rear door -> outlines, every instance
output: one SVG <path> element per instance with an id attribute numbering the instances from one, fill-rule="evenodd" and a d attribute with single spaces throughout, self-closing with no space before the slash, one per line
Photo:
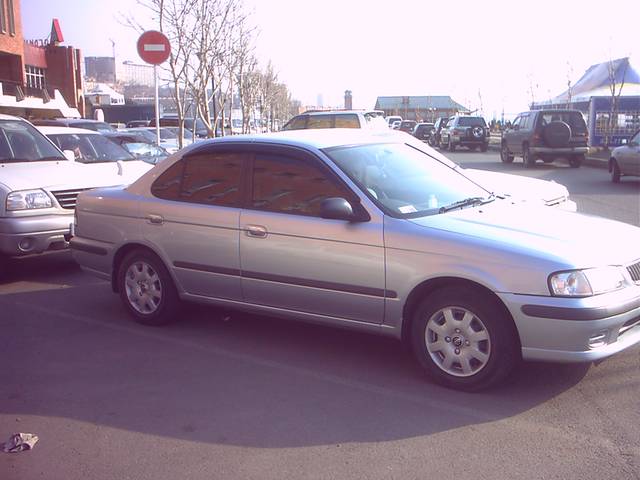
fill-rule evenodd
<path id="1" fill-rule="evenodd" d="M 180 285 L 187 293 L 205 297 L 242 300 L 239 257 L 239 230 L 240 206 L 243 193 L 243 170 L 246 164 L 246 154 L 241 151 L 211 149 L 186 156 L 163 172 L 151 186 L 152 196 L 140 203 L 141 213 L 146 220 L 143 229 L 145 239 L 159 251 Z"/>
<path id="2" fill-rule="evenodd" d="M 243 293 L 246 302 L 292 311 L 296 311 L 371 323 L 381 323 L 384 316 L 385 280 L 382 217 L 365 222 L 352 222 L 324 219 L 319 216 L 321 202 L 329 197 L 355 198 L 355 196 L 328 166 L 312 154 L 296 149 L 270 147 L 256 152 L 250 172 L 248 201 L 240 216 L 240 251 Z"/>

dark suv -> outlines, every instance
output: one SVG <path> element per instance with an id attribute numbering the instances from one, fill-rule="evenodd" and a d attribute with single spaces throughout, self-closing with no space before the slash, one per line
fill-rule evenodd
<path id="1" fill-rule="evenodd" d="M 521 156 L 525 167 L 532 167 L 538 158 L 546 163 L 551 163 L 556 157 L 567 157 L 571 167 L 576 168 L 581 165 L 588 150 L 588 133 L 587 126 L 581 112 L 576 110 L 539 110 L 520 113 L 514 121 L 511 128 L 503 133 L 501 143 L 501 160 L 506 163 L 512 163 L 515 156 Z"/>
<path id="2" fill-rule="evenodd" d="M 439 146 L 440 142 L 440 136 L 442 129 L 446 127 L 449 118 L 438 118 L 435 122 L 432 130 L 429 135 L 429 139 L 428 142 L 430 146 L 435 147 Z"/>
<path id="3" fill-rule="evenodd" d="M 478 148 L 483 152 L 487 151 L 490 136 L 488 128 L 484 118 L 475 116 L 461 116 L 457 115 L 450 118 L 446 126 L 442 130 L 440 134 L 440 148 L 447 148 L 453 152 L 457 146 L 462 146 L 467 147 L 471 150 Z"/>

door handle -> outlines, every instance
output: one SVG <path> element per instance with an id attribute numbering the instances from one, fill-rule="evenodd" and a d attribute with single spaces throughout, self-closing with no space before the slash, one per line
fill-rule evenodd
<path id="1" fill-rule="evenodd" d="M 151 224 L 155 224 L 159 225 L 163 224 L 164 220 L 162 216 L 161 215 L 151 214 L 147 214 L 147 219 Z"/>
<path id="2" fill-rule="evenodd" d="M 262 226 L 252 225 L 248 225 L 246 228 L 246 235 L 250 237 L 261 238 L 266 238 L 267 236 L 267 230 L 266 228 Z"/>

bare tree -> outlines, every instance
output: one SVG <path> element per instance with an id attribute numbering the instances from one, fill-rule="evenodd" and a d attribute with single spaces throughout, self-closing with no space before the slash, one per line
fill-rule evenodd
<path id="1" fill-rule="evenodd" d="M 197 0 L 138 0 L 139 4 L 150 11 L 153 19 L 158 24 L 158 30 L 166 35 L 171 45 L 171 52 L 167 65 L 161 66 L 163 73 L 167 74 L 173 86 L 171 92 L 175 103 L 179 127 L 179 146 L 183 147 L 184 128 L 186 107 L 188 103 L 187 98 L 187 87 L 190 64 L 194 53 L 194 44 L 189 39 L 194 28 L 194 21 L 193 12 L 197 4 Z M 145 30 L 134 18 L 130 17 L 126 19 L 129 25 L 139 31 Z"/>
<path id="2" fill-rule="evenodd" d="M 197 114 L 206 126 L 210 136 L 215 136 L 216 115 L 211 115 L 210 104 L 214 105 L 216 93 L 220 91 L 220 82 L 215 81 L 216 67 L 220 65 L 223 59 L 233 56 L 232 48 L 227 39 L 231 37 L 238 23 L 245 15 L 242 10 L 241 0 L 198 0 L 198 6 L 195 10 L 195 22 L 196 28 L 193 35 L 192 42 L 196 45 L 195 62 L 192 76 L 190 80 L 189 86 L 197 103 Z"/>
<path id="3" fill-rule="evenodd" d="M 607 65 L 609 85 L 609 90 L 611 95 L 610 104 L 610 109 L 605 136 L 604 148 L 609 149 L 612 133 L 613 135 L 614 123 L 614 119 L 617 115 L 619 99 L 620 96 L 625 83 L 626 74 L 629 64 L 629 57 L 616 60 L 610 59 Z M 619 71 L 621 71 L 620 81 L 617 83 L 617 79 Z M 617 125 L 617 119 L 616 117 L 615 125 Z"/>

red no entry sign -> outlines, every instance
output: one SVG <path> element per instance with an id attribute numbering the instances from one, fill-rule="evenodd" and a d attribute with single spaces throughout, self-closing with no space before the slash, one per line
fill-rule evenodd
<path id="1" fill-rule="evenodd" d="M 140 57 L 147 63 L 157 65 L 162 63 L 167 60 L 170 54 L 171 50 L 170 44 L 168 39 L 162 32 L 150 30 L 143 33 L 139 38 L 137 42 L 137 50 Z"/>

